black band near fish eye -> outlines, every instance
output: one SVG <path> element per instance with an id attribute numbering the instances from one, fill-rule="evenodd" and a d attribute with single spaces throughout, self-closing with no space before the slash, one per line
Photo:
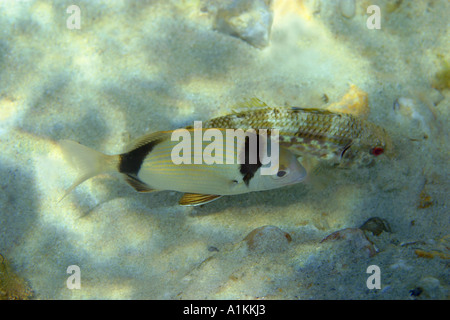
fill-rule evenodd
<path id="1" fill-rule="evenodd" d="M 341 153 L 340 157 L 341 159 L 343 158 L 346 151 L 350 148 L 352 144 L 350 143 L 346 145 Z"/>

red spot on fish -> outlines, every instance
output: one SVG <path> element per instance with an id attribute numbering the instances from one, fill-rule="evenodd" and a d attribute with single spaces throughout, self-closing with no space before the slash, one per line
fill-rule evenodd
<path id="1" fill-rule="evenodd" d="M 371 154 L 377 156 L 382 154 L 383 152 L 384 154 L 384 149 L 380 147 L 376 147 L 371 150 Z"/>

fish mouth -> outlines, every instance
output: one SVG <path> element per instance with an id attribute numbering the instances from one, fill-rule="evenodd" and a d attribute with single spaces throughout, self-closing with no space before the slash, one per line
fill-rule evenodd
<path id="1" fill-rule="evenodd" d="M 307 176 L 307 175 L 306 171 L 305 174 L 297 178 L 295 182 L 298 183 L 296 182 L 301 182 L 305 180 Z"/>
<path id="2" fill-rule="evenodd" d="M 396 158 L 396 153 L 394 144 L 389 133 L 386 129 L 380 127 L 376 127 L 374 130 L 378 139 L 381 143 L 382 146 L 384 150 L 383 154 L 389 158 L 390 159 Z"/>
<path id="3" fill-rule="evenodd" d="M 299 162 L 300 167 L 299 169 L 300 173 L 298 177 L 291 182 L 291 184 L 295 184 L 301 182 L 306 179 L 307 175 L 307 172 L 305 168 Z"/>
<path id="4" fill-rule="evenodd" d="M 394 159 L 397 156 L 394 145 L 390 136 L 386 134 L 385 138 L 384 136 L 385 147 L 386 151 L 385 152 L 386 156 L 390 159 Z"/>

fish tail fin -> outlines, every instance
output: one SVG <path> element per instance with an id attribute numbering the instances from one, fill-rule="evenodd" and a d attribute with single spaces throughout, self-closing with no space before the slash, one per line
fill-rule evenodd
<path id="1" fill-rule="evenodd" d="M 79 176 L 75 181 L 66 191 L 63 197 L 59 201 L 63 199 L 81 183 L 91 178 L 100 174 L 117 171 L 120 157 L 119 155 L 107 155 L 82 145 L 76 142 L 68 140 L 60 140 L 59 144 L 64 156 L 69 163 L 79 171 Z"/>

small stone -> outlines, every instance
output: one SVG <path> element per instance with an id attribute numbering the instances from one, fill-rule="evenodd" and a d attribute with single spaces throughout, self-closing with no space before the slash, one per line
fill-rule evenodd
<path id="1" fill-rule="evenodd" d="M 434 250 L 428 251 L 420 249 L 416 249 L 414 252 L 417 256 L 422 258 L 433 259 L 436 257 L 443 259 L 450 259 L 450 255 L 445 253 Z"/>
<path id="2" fill-rule="evenodd" d="M 435 76 L 435 77 L 432 82 L 432 86 L 436 89 L 442 91 L 446 89 L 448 90 L 450 87 L 450 63 L 446 62 L 443 62 L 443 67 Z"/>
<path id="3" fill-rule="evenodd" d="M 342 15 L 347 18 L 350 19 L 354 17 L 356 12 L 356 4 L 355 0 L 340 0 L 339 4 L 340 10 Z"/>
<path id="4" fill-rule="evenodd" d="M 360 226 L 360 229 L 372 232 L 376 236 L 380 235 L 383 231 L 390 232 L 391 232 L 391 229 L 387 221 L 381 218 L 377 217 L 374 217 L 370 218 Z"/>
<path id="5" fill-rule="evenodd" d="M 365 251 L 368 255 L 370 257 L 374 256 L 378 251 L 374 244 L 369 240 L 367 238 L 362 230 L 355 228 L 347 228 L 345 229 L 339 230 L 329 235 L 321 241 L 321 243 L 329 241 L 344 240 L 348 241 L 358 250 Z"/>
<path id="6" fill-rule="evenodd" d="M 446 289 L 442 285 L 438 279 L 430 276 L 426 276 L 418 281 L 416 289 L 415 288 L 410 291 L 410 295 L 416 297 L 423 297 L 427 299 L 446 299 Z"/>
<path id="7" fill-rule="evenodd" d="M 429 207 L 433 205 L 433 200 L 431 196 L 426 192 L 425 187 L 424 187 L 419 196 L 420 200 L 418 207 L 420 209 L 424 209 Z"/>
<path id="8" fill-rule="evenodd" d="M 350 114 L 355 115 L 364 119 L 368 117 L 370 110 L 368 99 L 368 93 L 359 88 L 355 85 L 351 84 L 348 92 L 347 92 L 339 102 L 330 104 L 327 108 L 328 110 L 337 112 Z"/>
<path id="9" fill-rule="evenodd" d="M 248 246 L 251 251 L 260 253 L 267 252 L 280 252 L 286 250 L 288 247 L 288 245 L 292 240 L 291 236 L 287 233 L 275 226 L 268 225 L 255 229 L 248 234 L 244 239 Z"/>
<path id="10" fill-rule="evenodd" d="M 0 254 L 0 300 L 27 300 L 31 299 L 34 293 L 27 283 L 27 281 L 16 274 L 7 260 Z"/>
<path id="11" fill-rule="evenodd" d="M 434 122 L 434 116 L 432 112 L 426 107 L 418 101 L 414 99 L 405 97 L 400 97 L 395 100 L 393 105 L 394 115 L 394 119 L 401 125 L 406 125 L 412 128 L 408 134 L 420 135 L 426 138 L 431 135 L 431 128 L 430 124 Z"/>
<path id="12" fill-rule="evenodd" d="M 415 288 L 409 291 L 410 295 L 414 297 L 416 297 L 420 296 L 420 295 L 423 291 L 423 289 L 419 287 L 418 287 L 416 288 Z"/>
<path id="13" fill-rule="evenodd" d="M 273 20 L 273 14 L 270 0 L 234 0 L 230 2 L 225 2 L 217 11 L 215 19 L 215 29 L 222 33 L 237 37 L 245 41 L 251 45 L 258 48 L 266 47 L 269 43 L 270 33 Z"/>
<path id="14" fill-rule="evenodd" d="M 393 104 L 394 111 L 400 114 L 405 117 L 414 118 L 412 117 L 417 117 L 416 105 L 414 100 L 410 98 L 402 97 L 398 97 L 394 102 L 394 106 Z"/>

